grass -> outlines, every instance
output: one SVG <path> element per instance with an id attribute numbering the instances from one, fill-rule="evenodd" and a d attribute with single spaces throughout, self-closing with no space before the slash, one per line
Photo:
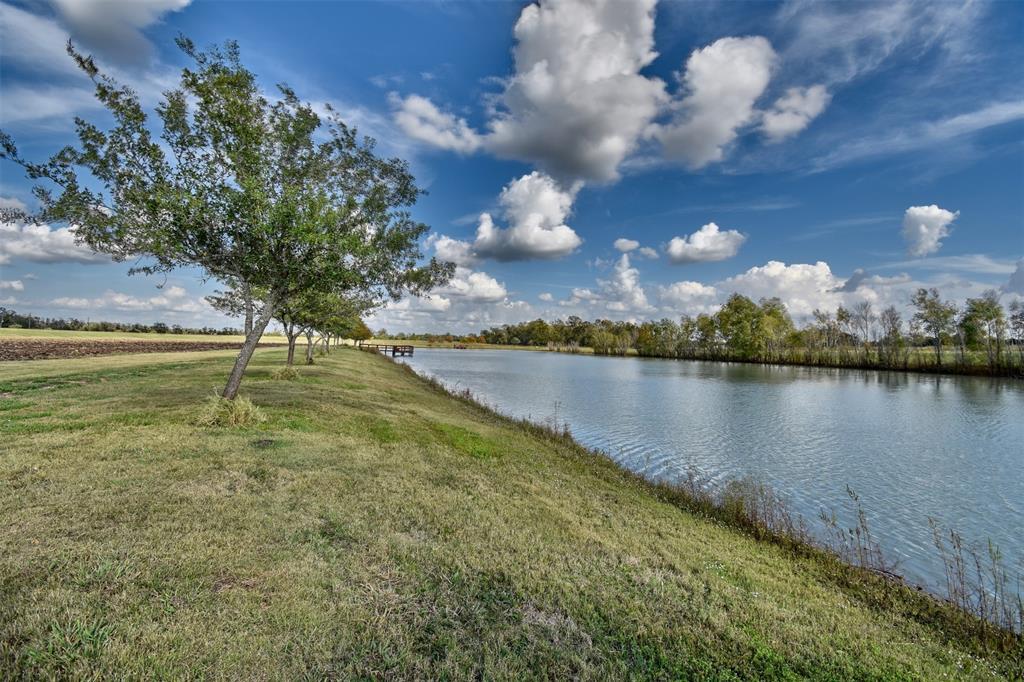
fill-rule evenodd
<path id="1" fill-rule="evenodd" d="M 1019 679 L 1024 672 L 1020 648 L 987 646 L 961 629 L 962 615 L 928 597 L 813 553 L 759 540 L 709 514 L 684 509 L 673 491 L 648 484 L 545 429 L 511 422 L 414 376 L 409 370 L 373 354 L 339 349 L 303 370 L 294 382 L 271 379 L 285 351 L 259 349 L 241 390 L 266 416 L 262 423 L 230 428 L 198 426 L 195 418 L 205 398 L 222 386 L 231 354 L 178 354 L 173 362 L 114 356 L 33 364 L 44 379 L 23 372 L 24 362 L 0 367 L 0 678 L 168 678 L 687 679 Z"/>

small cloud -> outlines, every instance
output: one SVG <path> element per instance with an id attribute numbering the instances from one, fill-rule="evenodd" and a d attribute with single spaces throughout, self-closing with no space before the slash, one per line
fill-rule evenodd
<path id="1" fill-rule="evenodd" d="M 538 295 L 538 299 L 545 302 L 550 302 L 554 300 L 554 298 L 552 294 L 548 292 L 543 292 Z"/>
<path id="2" fill-rule="evenodd" d="M 669 242 L 665 251 L 672 263 L 677 264 L 720 261 L 736 256 L 740 247 L 746 240 L 746 236 L 735 230 L 723 231 L 713 222 L 703 226 L 696 232 L 684 237 L 675 237 Z"/>
<path id="3" fill-rule="evenodd" d="M 952 212 L 934 205 L 927 206 L 913 206 L 907 209 L 903 220 L 902 235 L 908 246 L 908 254 L 914 257 L 921 257 L 938 251 L 941 246 L 941 240 L 950 234 L 950 225 L 959 216 L 959 212 Z"/>
<path id="4" fill-rule="evenodd" d="M 623 253 L 627 253 L 639 248 L 640 244 L 638 241 L 624 238 L 615 239 L 614 248 Z"/>

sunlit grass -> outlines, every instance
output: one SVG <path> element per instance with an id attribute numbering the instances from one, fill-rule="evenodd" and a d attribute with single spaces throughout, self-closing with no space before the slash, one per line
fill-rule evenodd
<path id="1" fill-rule="evenodd" d="M 654 488 L 556 434 L 521 426 L 446 394 L 384 358 L 348 350 L 333 351 L 290 382 L 271 379 L 285 352 L 258 350 L 242 389 L 266 417 L 265 422 L 229 428 L 196 424 L 197 407 L 225 380 L 232 353 L 177 354 L 173 359 L 125 356 L 0 364 L 0 678 L 450 678 L 860 679 L 1014 678 L 1023 672 L 1016 651 L 988 650 L 957 630 L 954 612 L 912 591 L 752 537 L 713 517 L 681 509 L 669 491 Z"/>

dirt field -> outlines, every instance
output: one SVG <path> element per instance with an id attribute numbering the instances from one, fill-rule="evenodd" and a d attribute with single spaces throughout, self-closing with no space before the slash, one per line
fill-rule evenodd
<path id="1" fill-rule="evenodd" d="M 166 341 L 76 340 L 26 339 L 0 338 L 0 361 L 36 360 L 130 353 L 156 353 L 238 349 L 241 343 L 226 341 Z M 262 347 L 281 344 L 261 344 Z"/>

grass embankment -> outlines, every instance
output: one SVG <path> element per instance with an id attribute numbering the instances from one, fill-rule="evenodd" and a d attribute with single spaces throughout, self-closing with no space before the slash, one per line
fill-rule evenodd
<path id="1" fill-rule="evenodd" d="M 340 349 L 290 382 L 269 379 L 284 351 L 259 350 L 242 389 L 266 414 L 261 425 L 229 429 L 196 426 L 201 404 L 224 381 L 231 354 L 109 357 L 0 365 L 0 622 L 0 678 L 41 677 L 380 678 L 793 678 L 859 679 L 1012 678 L 1022 673 L 1019 651 L 988 651 L 969 636 L 957 636 L 957 616 L 924 596 L 850 571 L 818 555 L 790 551 L 676 507 L 671 498 L 569 441 L 512 422 L 451 396 L 377 355 Z"/>

